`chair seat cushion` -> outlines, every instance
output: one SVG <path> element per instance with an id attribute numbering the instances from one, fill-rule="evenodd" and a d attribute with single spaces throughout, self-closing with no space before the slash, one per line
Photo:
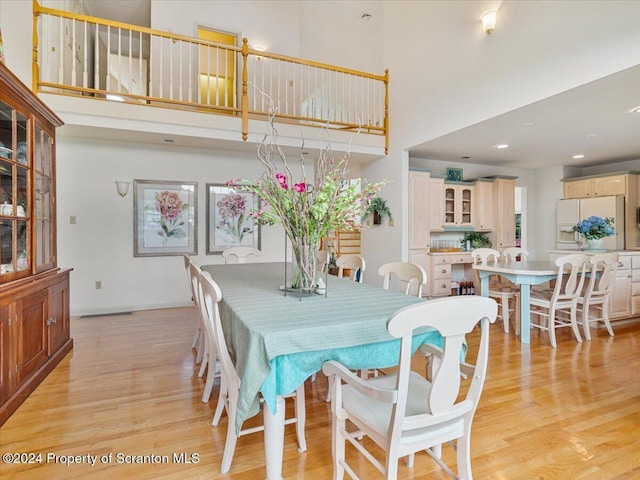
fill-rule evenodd
<path id="1" fill-rule="evenodd" d="M 392 413 L 393 405 L 388 403 L 378 401 L 360 393 L 348 385 L 344 385 L 342 389 L 343 408 L 348 411 L 350 417 L 358 427 L 366 431 L 362 424 L 377 432 L 386 433 L 389 427 L 390 419 Z M 402 441 L 411 443 L 415 441 L 425 442 L 431 437 L 438 440 L 433 444 L 439 443 L 443 435 L 447 438 L 452 439 L 459 438 L 463 433 L 464 417 L 463 413 L 472 409 L 469 401 L 469 406 L 461 411 L 459 416 L 444 424 L 437 429 L 416 429 L 404 432 Z M 416 372 L 411 372 L 409 382 L 406 412 L 405 417 L 431 413 L 427 404 L 427 399 L 432 384 Z M 392 374 L 369 379 L 367 382 L 378 387 L 395 388 L 396 382 L 396 374 Z"/>

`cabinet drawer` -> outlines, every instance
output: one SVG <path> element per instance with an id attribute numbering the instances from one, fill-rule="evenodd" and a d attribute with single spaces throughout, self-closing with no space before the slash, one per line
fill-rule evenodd
<path id="1" fill-rule="evenodd" d="M 451 291 L 451 283 L 450 279 L 441 279 L 437 280 L 434 280 L 433 289 L 433 296 L 446 296 L 450 295 Z"/>
<path id="2" fill-rule="evenodd" d="M 451 260 L 449 256 L 445 255 L 440 255 L 436 256 L 432 256 L 432 263 L 435 265 L 451 264 Z"/>
<path id="3" fill-rule="evenodd" d="M 472 262 L 472 258 L 471 254 L 461 254 L 459 255 L 454 255 L 450 257 L 452 261 L 451 262 L 451 263 L 458 264 L 471 264 Z"/>
<path id="4" fill-rule="evenodd" d="M 634 296 L 639 295 L 640 297 L 640 282 L 634 282 L 633 284 L 632 282 L 632 287 L 631 294 Z"/>
<path id="5" fill-rule="evenodd" d="M 440 279 L 451 279 L 451 264 L 441 264 L 439 265 L 433 265 L 433 280 Z"/>
<path id="6" fill-rule="evenodd" d="M 618 270 L 625 269 L 630 269 L 631 267 L 631 256 L 621 256 L 619 257 L 618 266 Z"/>
<path id="7" fill-rule="evenodd" d="M 640 255 L 636 255 L 631 257 L 632 261 L 632 268 L 636 269 L 636 268 L 640 269 Z"/>
<path id="8" fill-rule="evenodd" d="M 635 282 L 640 282 L 640 269 L 636 269 L 632 270 L 632 281 Z"/>

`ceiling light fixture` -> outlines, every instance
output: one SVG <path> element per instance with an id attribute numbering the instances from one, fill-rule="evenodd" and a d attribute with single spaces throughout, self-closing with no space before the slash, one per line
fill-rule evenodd
<path id="1" fill-rule="evenodd" d="M 481 17 L 483 28 L 486 34 L 489 35 L 492 33 L 495 27 L 497 15 L 497 9 L 493 9 L 495 10 L 490 10 L 483 13 Z"/>
<path id="2" fill-rule="evenodd" d="M 581 159 L 585 157 L 585 155 L 583 154 L 578 154 L 573 156 L 573 159 Z"/>
<path id="3" fill-rule="evenodd" d="M 493 148 L 498 149 L 505 149 L 509 147 L 509 145 L 507 144 L 496 144 L 498 145 L 494 145 Z"/>
<path id="4" fill-rule="evenodd" d="M 640 113 L 640 106 L 639 106 L 632 108 L 630 111 L 630 113 Z"/>

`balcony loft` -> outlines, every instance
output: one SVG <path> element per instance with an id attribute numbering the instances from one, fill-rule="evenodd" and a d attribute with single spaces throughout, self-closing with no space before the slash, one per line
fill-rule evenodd
<path id="1" fill-rule="evenodd" d="M 126 140 L 155 143 L 167 140 L 186 146 L 224 150 L 253 151 L 267 131 L 267 120 L 271 114 L 278 131 L 279 144 L 287 151 L 299 152 L 304 138 L 304 150 L 314 151 L 330 143 L 335 152 L 350 151 L 353 161 L 384 157 L 388 149 L 388 73 L 377 75 L 251 49 L 246 38 L 239 47 L 40 6 L 34 1 L 34 33 L 33 90 L 66 121 L 60 135 Z"/>

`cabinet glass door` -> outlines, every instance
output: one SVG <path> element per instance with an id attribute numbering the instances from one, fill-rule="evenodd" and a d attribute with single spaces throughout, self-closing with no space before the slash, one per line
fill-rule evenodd
<path id="1" fill-rule="evenodd" d="M 35 210 L 36 234 L 34 254 L 36 262 L 36 271 L 42 271 L 53 267 L 55 262 L 53 253 L 52 222 L 53 203 L 52 180 L 52 159 L 51 136 L 36 123 L 34 143 L 35 147 L 34 158 L 35 182 Z"/>
<path id="2" fill-rule="evenodd" d="M 28 158 L 26 151 L 29 122 L 27 117 L 0 102 L 0 179 L 0 281 L 13 280 L 29 274 L 29 267 L 28 256 L 30 235 L 29 231 L 28 212 L 29 171 Z"/>

